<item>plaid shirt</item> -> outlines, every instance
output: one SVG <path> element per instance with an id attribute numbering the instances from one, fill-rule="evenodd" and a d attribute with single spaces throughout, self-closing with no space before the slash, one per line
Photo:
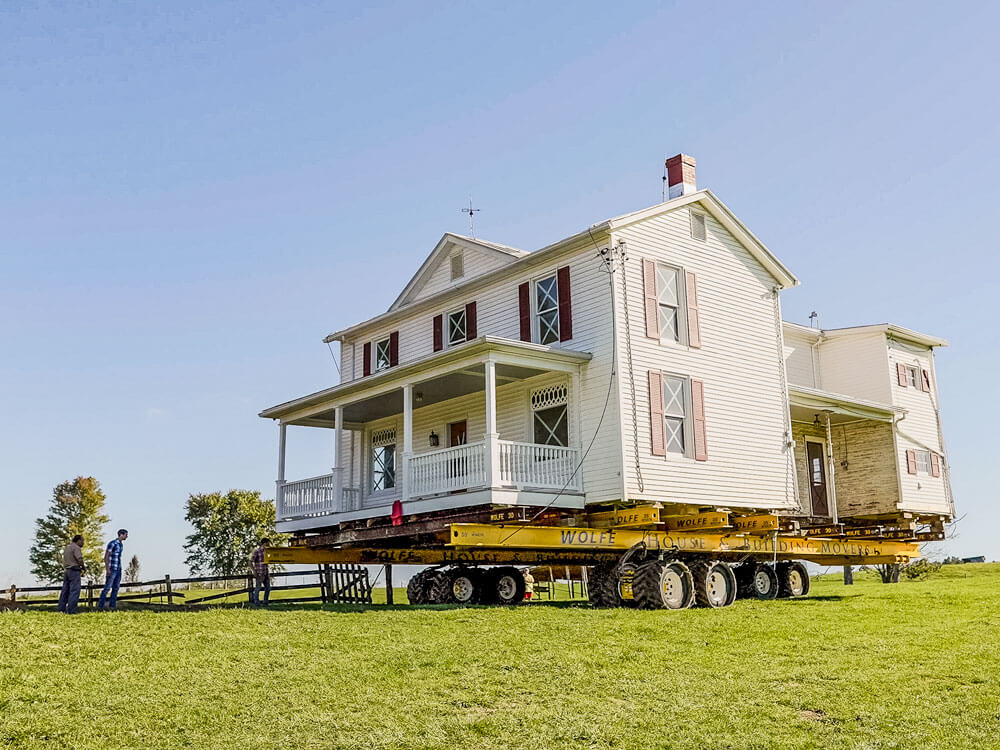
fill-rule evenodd
<path id="1" fill-rule="evenodd" d="M 261 579 L 267 577 L 269 572 L 267 563 L 265 562 L 266 558 L 266 549 L 263 547 L 257 547 L 254 551 L 251 557 L 251 561 L 253 569 L 254 577 Z"/>
<path id="2" fill-rule="evenodd" d="M 121 558 L 123 550 L 123 542 L 117 538 L 108 543 L 107 547 L 109 568 L 114 571 L 121 569 Z"/>

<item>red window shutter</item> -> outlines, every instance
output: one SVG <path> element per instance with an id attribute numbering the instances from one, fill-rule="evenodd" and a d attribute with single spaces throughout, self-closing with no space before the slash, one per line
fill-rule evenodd
<path id="1" fill-rule="evenodd" d="M 665 439 L 665 431 L 662 376 L 660 372 L 651 370 L 648 374 L 651 430 L 651 455 L 666 456 Z"/>
<path id="2" fill-rule="evenodd" d="M 940 468 L 940 458 L 938 454 L 934 452 L 930 452 L 931 470 L 931 475 L 934 477 L 939 477 L 941 473 Z"/>
<path id="3" fill-rule="evenodd" d="M 897 376 L 898 384 L 903 387 L 907 387 L 907 377 L 906 368 L 903 363 L 897 363 L 896 367 L 897 371 Z"/>
<path id="4" fill-rule="evenodd" d="M 466 314 L 466 340 L 470 341 L 477 338 L 477 305 L 475 301 L 466 304 L 465 308 Z"/>
<path id="5" fill-rule="evenodd" d="M 392 367 L 398 365 L 399 341 L 399 331 L 394 331 L 390 334 L 389 343 L 389 366 Z"/>
<path id="6" fill-rule="evenodd" d="M 930 375 L 928 370 L 922 368 L 921 373 L 921 386 L 923 391 L 929 393 L 931 389 L 930 384 Z"/>
<path id="7" fill-rule="evenodd" d="M 917 464 L 916 459 L 915 450 L 909 449 L 906 452 L 907 470 L 909 474 L 917 474 Z"/>
<path id="8" fill-rule="evenodd" d="M 367 376 L 371 374 L 372 360 L 372 342 L 365 342 L 363 349 L 363 376 Z"/>
<path id="9" fill-rule="evenodd" d="M 658 301 L 656 271 L 656 265 L 654 261 L 649 259 L 642 259 L 643 275 L 643 284 L 646 332 L 646 336 L 658 340 L 660 337 L 658 319 Z"/>
<path id="10" fill-rule="evenodd" d="M 433 318 L 433 351 L 437 352 L 443 350 L 443 313 L 442 315 L 438 315 Z"/>
<path id="11" fill-rule="evenodd" d="M 688 338 L 688 345 L 695 348 L 701 348 L 699 309 L 698 305 L 696 275 L 689 271 L 685 272 Z"/>
<path id="12" fill-rule="evenodd" d="M 531 333 L 530 286 L 528 281 L 519 285 L 518 289 L 519 309 L 520 331 L 520 341 L 530 342 L 532 338 Z"/>
<path id="13" fill-rule="evenodd" d="M 573 339 L 570 270 L 569 266 L 559 267 L 557 274 L 559 323 L 559 336 L 560 342 Z"/>
<path id="14" fill-rule="evenodd" d="M 704 405 L 704 381 L 691 379 L 691 386 L 693 410 L 694 442 L 695 460 L 700 461 L 707 461 L 708 456 L 707 452 L 706 425 Z"/>

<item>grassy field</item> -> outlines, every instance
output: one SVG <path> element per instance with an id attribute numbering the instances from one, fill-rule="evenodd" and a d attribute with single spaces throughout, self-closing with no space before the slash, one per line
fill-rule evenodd
<path id="1" fill-rule="evenodd" d="M 949 566 L 930 580 L 888 586 L 867 578 L 848 588 L 832 577 L 818 581 L 808 599 L 770 602 L 739 601 L 729 609 L 644 612 L 543 604 L 506 609 L 378 608 L 224 609 L 202 612 L 125 612 L 68 617 L 48 612 L 0 613 L 0 747 L 103 748 L 533 748 L 998 748 L 1000 739 L 1000 565 Z"/>

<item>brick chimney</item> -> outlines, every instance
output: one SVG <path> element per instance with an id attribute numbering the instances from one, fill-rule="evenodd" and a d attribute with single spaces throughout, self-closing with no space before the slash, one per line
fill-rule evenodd
<path id="1" fill-rule="evenodd" d="M 697 192 L 695 172 L 696 163 L 694 157 L 683 154 L 679 154 L 667 159 L 665 163 L 667 174 L 668 189 L 667 198 L 671 199 Z"/>

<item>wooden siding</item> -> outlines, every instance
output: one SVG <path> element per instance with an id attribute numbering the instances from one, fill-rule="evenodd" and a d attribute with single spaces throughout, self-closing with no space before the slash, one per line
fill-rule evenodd
<path id="1" fill-rule="evenodd" d="M 791 456 L 785 445 L 787 402 L 782 386 L 783 353 L 778 349 L 781 331 L 772 294 L 776 281 L 717 221 L 707 215 L 707 241 L 691 238 L 689 209 L 683 208 L 634 224 L 615 233 L 628 247 L 627 280 L 638 419 L 638 453 L 645 491 L 639 490 L 635 467 L 631 408 L 624 344 L 619 347 L 622 372 L 622 425 L 629 498 L 704 505 L 770 508 L 797 508 Z M 647 372 L 655 369 L 704 380 L 707 461 L 695 462 L 691 444 L 690 457 L 652 456 Z M 697 274 L 701 348 L 695 349 L 669 341 L 659 342 L 646 337 L 642 267 L 643 258 L 653 258 Z M 618 279 L 618 322 L 624 342 L 625 321 Z"/>
<path id="2" fill-rule="evenodd" d="M 783 331 L 784 354 L 788 384 L 811 388 L 821 388 L 815 376 L 813 358 L 812 337 L 786 326 Z"/>
<path id="3" fill-rule="evenodd" d="M 427 278 L 423 286 L 412 295 L 407 304 L 421 300 L 443 291 L 500 267 L 516 260 L 513 256 L 506 256 L 498 251 L 493 252 L 480 248 L 475 249 L 467 248 L 462 248 L 464 271 L 463 276 L 452 281 L 450 256 L 460 249 L 455 247 L 450 253 L 443 254 L 436 266 Z"/>
<path id="4" fill-rule="evenodd" d="M 885 334 L 880 332 L 862 334 L 828 335 L 818 348 L 819 362 L 819 388 L 824 391 L 851 396 L 863 400 L 886 404 L 892 403 L 889 389 Z"/>

